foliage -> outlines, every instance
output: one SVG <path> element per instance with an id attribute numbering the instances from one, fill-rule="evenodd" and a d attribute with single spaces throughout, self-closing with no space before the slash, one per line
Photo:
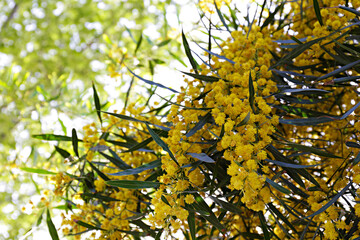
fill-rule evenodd
<path id="1" fill-rule="evenodd" d="M 210 25 L 208 46 L 202 48 L 205 52 L 199 65 L 183 33 L 184 49 L 193 69 L 187 75 L 186 84 L 176 96 L 176 103 L 163 98 L 163 105 L 155 107 L 131 103 L 120 112 L 104 112 L 94 87 L 95 105 L 101 121 L 83 127 L 84 137 L 79 140 L 73 132 L 71 153 L 55 148 L 68 162 L 67 170 L 52 177 L 56 187 L 54 193 L 65 200 L 62 228 L 64 233 L 79 238 L 82 233 L 91 232 L 91 238 L 106 239 L 139 239 L 146 236 L 159 239 L 168 237 L 181 232 L 186 239 L 209 239 L 213 238 L 234 239 L 357 239 L 360 235 L 358 226 L 360 218 L 359 192 L 360 174 L 358 143 L 360 122 L 357 109 L 359 105 L 357 74 L 359 66 L 359 1 L 346 2 L 324 0 L 320 2 L 314 1 L 273 2 L 260 6 L 260 16 L 246 17 L 247 25 L 240 24 L 236 6 L 230 5 L 228 14 L 217 10 L 222 26 Z M 211 44 L 220 40 L 211 34 L 210 28 L 231 32 L 231 37 L 221 42 L 215 51 Z M 59 143 L 65 136 L 54 136 Z"/>
<path id="2" fill-rule="evenodd" d="M 0 238 L 11 239 L 20 237 L 30 233 L 31 226 L 38 216 L 21 213 L 20 207 L 29 201 L 29 196 L 38 195 L 38 200 L 48 197 L 43 190 L 47 187 L 40 175 L 27 174 L 24 168 L 40 168 L 50 171 L 64 170 L 60 159 L 54 160 L 55 151 L 46 144 L 31 138 L 32 134 L 54 131 L 58 134 L 71 134 L 72 124 L 82 124 L 83 119 L 91 122 L 93 118 L 89 113 L 95 112 L 90 103 L 92 82 L 97 83 L 103 105 L 107 102 L 115 103 L 114 98 L 103 89 L 109 88 L 108 72 L 113 66 L 107 55 L 114 48 L 128 53 L 129 61 L 127 62 L 130 69 L 140 69 L 144 73 L 153 73 L 157 65 L 166 63 L 169 55 L 178 56 L 180 43 L 172 40 L 175 31 L 166 21 L 166 9 L 170 4 L 175 10 L 179 10 L 178 5 L 169 1 L 152 0 L 145 3 L 139 0 L 125 1 L 51 1 L 26 0 L 20 1 L 6 0 L 0 2 L 0 119 L 1 123 L 0 132 L 1 179 L 2 189 L 0 196 L 1 219 L 0 223 L 2 229 Z M 111 80 L 111 88 L 119 100 L 123 102 L 127 95 L 123 88 L 129 89 L 131 78 L 118 75 L 117 81 Z M 128 98 L 136 98 L 136 93 L 132 91 Z M 31 209 L 33 205 L 27 204 L 26 209 Z M 134 51 L 141 46 L 142 51 Z M 152 27 L 150 32 L 148 26 Z"/>

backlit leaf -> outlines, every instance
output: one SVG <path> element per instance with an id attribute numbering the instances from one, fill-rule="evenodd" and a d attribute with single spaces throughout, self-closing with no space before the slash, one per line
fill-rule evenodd
<path id="1" fill-rule="evenodd" d="M 59 237 L 55 227 L 51 219 L 50 213 L 48 208 L 47 210 L 47 214 L 46 221 L 50 235 L 52 239 L 53 240 L 59 240 Z"/>
<path id="2" fill-rule="evenodd" d="M 108 185 L 116 187 L 131 189 L 137 189 L 152 188 L 156 188 L 160 187 L 161 184 L 158 182 L 145 181 L 129 180 L 114 180 L 110 181 L 106 181 L 105 183 Z"/>

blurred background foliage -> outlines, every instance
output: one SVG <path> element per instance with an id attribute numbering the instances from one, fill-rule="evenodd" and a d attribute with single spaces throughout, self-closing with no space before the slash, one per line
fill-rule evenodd
<path id="1" fill-rule="evenodd" d="M 117 100 L 123 101 L 129 88 L 131 77 L 118 74 L 116 82 L 107 76 L 108 68 L 114 67 L 108 56 L 116 52 L 131 60 L 126 65 L 132 69 L 141 69 L 141 73 L 153 75 L 155 66 L 159 64 L 165 64 L 169 58 L 182 59 L 180 44 L 176 39 L 181 32 L 168 23 L 169 17 L 179 25 L 180 1 L 162 0 L 98 1 L 81 0 L 53 1 L 25 0 L 19 1 L 5 0 L 0 2 L 0 151 L 1 160 L 0 195 L 0 239 L 21 239 L 36 221 L 37 215 L 22 213 L 20 208 L 29 201 L 29 196 L 41 195 L 41 186 L 45 184 L 44 180 L 36 174 L 25 173 L 19 168 L 26 167 L 39 167 L 50 170 L 50 158 L 52 167 L 61 167 L 59 158 L 51 158 L 54 148 L 49 148 L 48 143 L 40 143 L 30 137 L 34 134 L 51 132 L 56 134 L 71 135 L 71 127 L 82 127 L 84 115 L 95 117 L 92 101 L 91 83 L 95 81 L 102 103 L 110 102 L 114 104 Z M 186 1 L 181 1 L 182 6 L 194 3 Z M 92 120 L 87 116 L 85 120 Z"/>

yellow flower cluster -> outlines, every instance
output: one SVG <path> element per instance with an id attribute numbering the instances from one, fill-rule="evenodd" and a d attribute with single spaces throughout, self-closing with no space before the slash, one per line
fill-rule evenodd
<path id="1" fill-rule="evenodd" d="M 233 1 L 231 0 L 200 0 L 199 3 L 199 7 L 206 13 L 210 13 L 210 14 L 214 13 L 215 9 L 215 8 L 214 1 L 219 10 L 220 8 L 224 3 L 228 5 Z"/>
<path id="2" fill-rule="evenodd" d="M 350 212 L 340 204 L 333 204 L 310 219 L 318 224 L 299 224 L 299 219 L 314 213 L 323 207 L 351 181 L 355 184 L 360 184 L 360 165 L 350 167 L 348 162 L 338 160 L 353 157 L 354 153 L 345 143 L 360 139 L 360 124 L 358 112 L 343 119 L 313 126 L 297 126 L 279 123 L 279 114 L 285 114 L 284 120 L 295 118 L 298 112 L 318 116 L 325 112 L 331 118 L 341 115 L 360 101 L 357 91 L 357 85 L 340 88 L 328 79 L 322 81 L 302 80 L 303 76 L 319 77 L 336 69 L 333 65 L 314 67 L 333 58 L 335 46 L 341 46 L 346 40 L 340 35 L 346 31 L 340 29 L 356 16 L 352 12 L 337 8 L 346 1 L 332 0 L 323 0 L 320 7 L 323 24 L 318 21 L 313 5 L 314 1 L 290 1 L 290 15 L 293 21 L 289 28 L 279 29 L 272 25 L 262 28 L 255 21 L 251 27 L 239 26 L 238 31 L 231 32 L 231 37 L 220 45 L 221 51 L 220 55 L 211 53 L 210 60 L 188 74 L 194 79 L 185 79 L 186 85 L 177 96 L 176 103 L 172 104 L 167 116 L 169 131 L 161 130 L 159 136 L 149 135 L 148 125 L 143 122 L 166 126 L 157 116 L 143 113 L 146 106 L 137 107 L 133 102 L 121 114 L 136 118 L 136 121 L 128 122 L 111 115 L 105 120 L 108 125 L 99 130 L 95 124 L 84 126 L 85 135 L 83 139 L 86 157 L 78 160 L 85 162 L 77 179 L 61 173 L 55 177 L 57 195 L 63 195 L 66 187 L 76 181 L 80 182 L 78 190 L 72 193 L 77 211 L 63 217 L 63 233 L 77 234 L 87 229 L 79 221 L 98 226 L 102 229 L 99 239 L 124 239 L 132 229 L 131 219 L 145 217 L 155 229 L 167 229 L 169 234 L 182 230 L 186 232 L 189 228 L 191 214 L 199 215 L 217 225 L 217 231 L 206 227 L 206 222 L 196 217 L 197 235 L 207 234 L 244 239 L 241 233 L 245 232 L 257 236 L 265 232 L 257 230 L 263 225 L 260 217 L 253 218 L 254 214 L 264 217 L 276 236 L 281 239 L 289 239 L 304 231 L 304 240 L 319 230 L 327 240 L 343 238 L 343 232 L 351 230 L 356 221 L 343 219 L 350 214 L 360 218 L 359 189 L 352 189 L 354 203 Z M 285 72 L 291 70 L 294 84 L 274 76 L 278 71 L 270 71 L 274 56 L 287 54 L 276 41 L 287 39 L 289 33 L 300 39 L 307 37 L 309 41 L 330 35 L 335 29 L 339 31 L 313 45 L 291 61 L 291 66 L 282 65 L 279 70 Z M 280 98 L 280 94 L 296 98 L 291 94 L 283 94 L 279 85 L 300 89 L 316 88 L 327 93 L 314 101 L 311 94 L 296 99 L 300 102 L 280 105 L 286 101 Z M 107 184 L 107 180 L 123 180 L 154 181 L 155 178 L 160 184 L 155 190 L 141 190 L 112 187 Z M 110 175 L 120 171 L 119 165 L 115 164 L 118 159 L 133 169 L 156 160 L 161 160 L 161 167 L 122 176 Z M 274 164 L 274 160 L 293 159 L 295 164 L 306 165 L 324 163 L 309 170 L 297 171 Z M 123 54 L 114 48 L 109 54 L 121 65 Z M 316 149 L 311 156 L 306 152 L 293 147 L 290 143 Z M 206 12 L 212 12 L 209 6 L 213 1 L 200 0 L 200 7 Z M 129 151 L 129 145 L 138 146 L 145 143 L 140 151 Z M 109 146 L 99 154 L 94 149 L 99 146 Z M 360 7 L 360 1 L 351 1 L 352 7 Z M 279 149 L 277 157 L 268 147 Z M 218 7 L 231 1 L 216 1 Z M 280 220 L 286 224 L 279 224 L 278 215 L 287 216 Z M 114 68 L 109 69 L 113 77 L 117 77 Z M 296 225 L 296 230 L 287 228 L 290 224 Z M 355 71 L 349 71 L 349 76 L 356 75 Z M 355 229 L 353 235 L 358 236 L 359 230 Z M 298 99 L 310 101 L 305 104 Z M 291 193 L 283 195 L 289 188 Z M 297 80 L 305 83 L 296 85 Z M 105 153 L 111 150 L 111 156 Z"/>

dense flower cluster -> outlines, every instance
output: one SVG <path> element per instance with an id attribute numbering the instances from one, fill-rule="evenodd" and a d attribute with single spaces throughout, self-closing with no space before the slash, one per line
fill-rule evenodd
<path id="1" fill-rule="evenodd" d="M 56 195 L 66 196 L 72 212 L 63 216 L 63 230 L 65 234 L 75 234 L 75 238 L 80 238 L 80 233 L 87 230 L 99 230 L 99 234 L 94 233 L 91 237 L 101 239 L 122 239 L 126 237 L 161 234 L 164 228 L 169 236 L 181 229 L 187 237 L 221 236 L 226 239 L 270 238 L 279 239 L 310 239 L 317 234 L 328 239 L 353 239 L 359 236 L 360 206 L 359 201 L 360 167 L 354 149 L 360 148 L 357 142 L 360 137 L 360 120 L 355 104 L 360 102 L 356 75 L 359 69 L 353 62 L 358 61 L 358 39 L 347 37 L 358 23 L 355 9 L 360 8 L 360 1 L 352 1 L 350 5 L 345 1 L 323 0 L 318 10 L 314 4 L 318 1 L 294 1 L 287 3 L 290 8 L 287 19 L 276 21 L 255 21 L 248 26 L 237 26 L 237 30 L 231 32 L 231 37 L 220 44 L 218 54 L 207 51 L 208 61 L 200 65 L 192 64 L 193 68 L 185 77 L 186 85 L 177 96 L 176 102 L 167 101 L 162 107 L 149 109 L 144 115 L 145 105 L 137 106 L 131 104 L 120 114 L 109 114 L 99 130 L 95 123 L 84 127 L 83 148 L 85 155 L 68 163 L 72 165 L 78 164 L 79 168 L 68 173 L 60 173 L 54 177 Z M 110 54 L 115 60 L 109 68 L 111 76 L 118 77 L 117 68 L 123 65 L 124 54 L 115 47 Z M 210 12 L 209 4 L 214 1 L 200 1 L 200 6 L 206 12 Z M 225 3 L 230 1 L 216 1 L 218 7 Z M 164 109 L 169 109 L 163 117 L 160 113 Z"/>

